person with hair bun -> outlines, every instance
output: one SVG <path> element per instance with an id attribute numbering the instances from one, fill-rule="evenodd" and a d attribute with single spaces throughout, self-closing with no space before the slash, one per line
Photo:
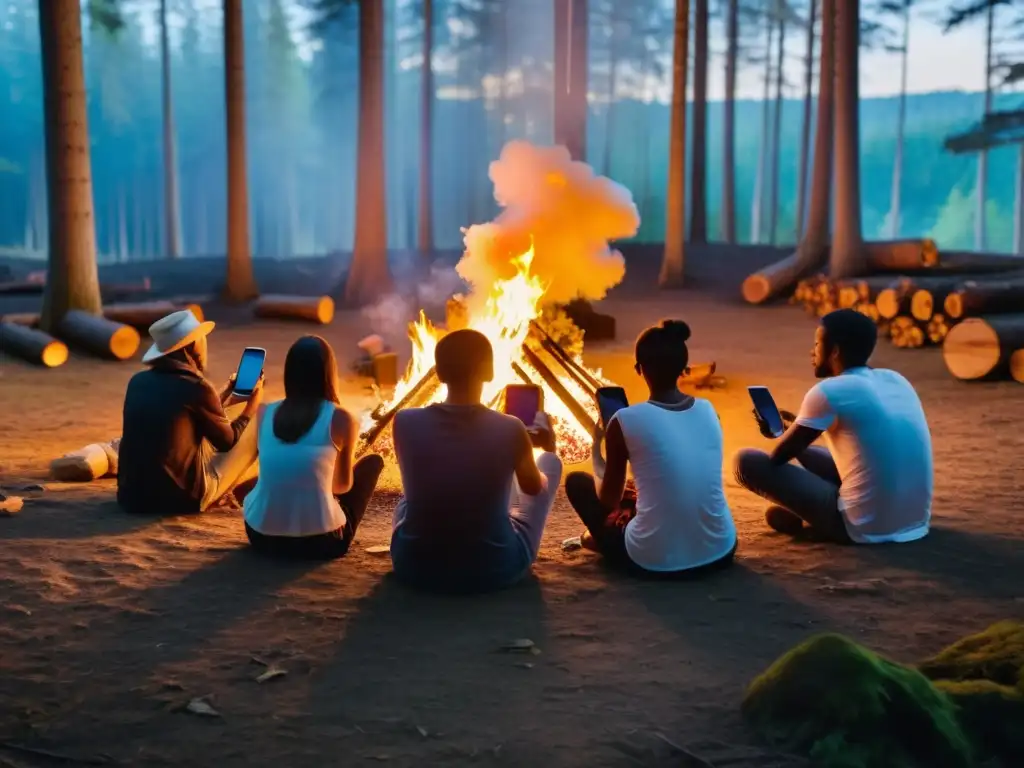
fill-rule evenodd
<path id="1" fill-rule="evenodd" d="M 771 502 L 766 512 L 766 523 L 780 533 L 798 534 L 808 527 L 819 537 L 839 543 L 909 542 L 928 534 L 933 492 L 933 460 L 930 432 L 921 402 L 911 383 L 896 371 L 868 367 L 877 339 L 877 328 L 871 320 L 850 308 L 825 314 L 816 330 L 812 359 L 814 374 L 820 381 L 807 392 L 797 416 L 782 412 L 787 428 L 770 453 L 755 449 L 740 450 L 733 463 L 737 483 Z M 763 435 L 772 439 L 773 434 L 754 411 Z M 829 448 L 811 445 L 824 434 Z"/>
<path id="2" fill-rule="evenodd" d="M 711 402 L 684 394 L 678 389 L 678 380 L 688 368 L 690 327 L 680 320 L 666 320 L 642 333 L 635 344 L 635 370 L 645 381 L 650 397 L 644 402 L 622 408 L 594 435 L 594 476 L 584 472 L 571 473 L 565 481 L 567 497 L 586 527 L 582 540 L 583 546 L 600 554 L 611 564 L 645 576 L 693 576 L 731 564 L 737 545 L 736 529 L 723 490 L 723 433 L 719 418 Z M 627 468 L 631 468 L 634 480 L 627 481 Z M 601 443 L 605 445 L 606 457 L 602 459 Z"/>

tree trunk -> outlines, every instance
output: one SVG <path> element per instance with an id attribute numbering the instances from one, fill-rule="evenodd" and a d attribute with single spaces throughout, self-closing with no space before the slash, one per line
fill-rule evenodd
<path id="1" fill-rule="evenodd" d="M 161 71 L 164 191 L 165 242 L 166 256 L 172 260 L 181 257 L 181 223 L 173 105 L 171 69 L 172 65 L 167 18 L 167 0 L 160 0 Z"/>
<path id="2" fill-rule="evenodd" d="M 48 273 L 41 316 L 41 329 L 49 334 L 57 328 L 69 310 L 79 310 L 96 315 L 101 311 L 96 249 L 81 23 L 80 0 L 49 0 L 38 5 L 44 96 L 44 125 L 46 145 L 46 177 L 49 242 Z"/>
<path id="3" fill-rule="evenodd" d="M 976 209 L 975 228 L 975 250 L 984 251 L 986 247 L 987 162 L 988 158 L 987 151 L 982 150 L 978 156 L 977 176 L 975 194 Z M 994 11 L 995 3 L 990 3 L 987 8 L 985 62 L 985 83 L 983 107 L 983 118 L 991 112 L 992 100 L 993 38 L 994 22 Z"/>
<path id="4" fill-rule="evenodd" d="M 799 164 L 798 168 L 795 233 L 795 240 L 799 243 L 803 236 L 806 211 L 811 129 L 815 40 L 818 0 L 809 0 L 808 16 L 807 40 L 805 56 L 805 72 L 804 95 Z"/>
<path id="5" fill-rule="evenodd" d="M 707 207 L 706 174 L 707 146 L 706 142 L 707 126 L 708 38 L 709 16 L 708 0 L 696 0 L 694 23 L 694 74 L 693 135 L 692 141 L 690 199 L 691 206 L 690 229 L 690 242 L 702 243 L 707 241 L 706 211 Z"/>
<path id="6" fill-rule="evenodd" d="M 1024 256 L 1024 143 L 1018 147 L 1016 169 L 1013 228 L 1013 253 L 1019 256 Z"/>
<path id="7" fill-rule="evenodd" d="M 227 138 L 227 210 L 227 271 L 222 296 L 227 302 L 240 303 L 250 300 L 259 295 L 254 275 L 250 245 L 248 183 L 247 169 L 245 67 L 242 0 L 223 0 L 226 116 Z"/>
<path id="8" fill-rule="evenodd" d="M 764 189 L 770 137 L 770 115 L 769 111 L 771 82 L 771 57 L 774 28 L 774 19 L 766 14 L 767 34 L 765 61 L 764 86 L 762 105 L 762 121 L 755 184 L 752 204 L 751 227 L 751 244 L 759 244 L 761 237 Z"/>
<path id="9" fill-rule="evenodd" d="M 607 118 L 603 151 L 603 167 L 602 171 L 605 176 L 612 177 L 612 143 L 611 138 L 615 132 L 616 98 L 618 79 L 619 49 L 619 35 L 613 19 L 611 36 L 609 42 L 609 55 L 608 92 Z"/>
<path id="10" fill-rule="evenodd" d="M 588 111 L 587 99 L 589 64 L 588 57 L 589 17 L 587 0 L 554 0 L 554 17 L 554 79 L 555 143 L 566 146 L 573 160 L 586 161 L 586 134 Z"/>
<path id="11" fill-rule="evenodd" d="M 768 236 L 770 244 L 776 244 L 779 200 L 779 183 L 783 98 L 784 74 L 784 64 L 786 20 L 785 16 L 787 8 L 784 0 L 778 0 L 776 6 L 779 17 L 778 22 L 779 27 L 776 69 L 776 94 L 772 135 L 772 149 L 770 161 L 769 231 Z"/>
<path id="12" fill-rule="evenodd" d="M 897 141 L 895 153 L 891 192 L 890 214 L 890 230 L 889 235 L 891 239 L 898 239 L 900 231 L 901 207 L 901 187 L 905 134 L 908 63 L 911 0 L 904 0 L 903 33 L 901 56 L 901 83 L 898 106 L 897 127 Z"/>
<path id="13" fill-rule="evenodd" d="M 834 280 L 857 275 L 863 270 L 864 258 L 862 237 L 859 162 L 859 3 L 843 0 L 836 5 L 835 86 L 836 90 L 835 113 L 835 218 L 830 255 L 830 275 Z"/>
<path id="14" fill-rule="evenodd" d="M 368 0 L 359 6 L 359 107 L 356 216 L 353 257 L 344 288 L 344 302 L 351 306 L 364 306 L 378 299 L 391 288 L 391 278 L 387 258 L 387 219 L 384 114 L 384 15 L 383 0 Z"/>
<path id="15" fill-rule="evenodd" d="M 736 240 L 735 185 L 736 166 L 735 161 L 735 102 L 739 40 L 739 0 L 729 0 L 728 12 L 726 25 L 727 45 L 725 68 L 725 94 L 723 124 L 723 168 L 721 214 L 721 238 L 725 243 L 734 244 Z"/>
<path id="16" fill-rule="evenodd" d="M 672 92 L 668 181 L 666 196 L 666 217 L 665 248 L 659 278 L 659 286 L 667 288 L 681 287 L 684 281 L 685 249 L 686 185 L 686 125 L 689 19 L 689 0 L 676 0 L 673 36 Z"/>
<path id="17" fill-rule="evenodd" d="M 424 30 L 422 44 L 420 123 L 419 169 L 418 184 L 418 220 L 417 247 L 421 256 L 430 255 L 433 250 L 432 171 L 432 131 L 433 121 L 434 79 L 432 66 L 433 44 L 433 0 L 423 0 L 423 16 Z"/>

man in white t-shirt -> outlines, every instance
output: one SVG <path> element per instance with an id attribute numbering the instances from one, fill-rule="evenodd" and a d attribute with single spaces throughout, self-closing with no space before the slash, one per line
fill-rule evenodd
<path id="1" fill-rule="evenodd" d="M 752 449 L 740 450 L 735 459 L 735 474 L 739 484 L 774 503 L 765 516 L 769 526 L 781 532 L 796 534 L 806 525 L 827 539 L 844 543 L 908 542 L 924 537 L 928 532 L 933 492 L 933 456 L 929 429 L 919 397 L 908 380 L 895 371 L 869 368 L 867 364 L 876 344 L 877 330 L 873 322 L 854 310 L 843 309 L 825 315 L 816 331 L 813 359 L 815 375 L 822 380 L 807 392 L 798 415 L 783 414 L 790 425 L 770 453 Z M 811 445 L 823 433 L 830 450 Z M 761 433 L 771 436 L 765 424 Z"/>

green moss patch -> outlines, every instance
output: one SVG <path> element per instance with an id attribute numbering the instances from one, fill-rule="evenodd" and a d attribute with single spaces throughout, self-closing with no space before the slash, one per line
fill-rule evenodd
<path id="1" fill-rule="evenodd" d="M 971 743 L 958 722 L 956 705 L 919 671 L 890 661 L 841 636 L 820 634 L 789 651 L 752 682 L 743 701 L 742 713 L 761 736 L 784 749 L 807 755 L 821 765 L 836 768 L 968 768 L 973 765 Z"/>
<path id="2" fill-rule="evenodd" d="M 1013 688 L 1024 695 L 1024 622 L 1002 621 L 991 626 L 982 632 L 964 638 L 919 665 L 919 669 L 930 679 L 957 681 L 981 680 Z"/>

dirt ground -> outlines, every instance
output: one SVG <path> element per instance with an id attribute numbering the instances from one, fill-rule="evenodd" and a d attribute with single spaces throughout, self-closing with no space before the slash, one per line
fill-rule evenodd
<path id="1" fill-rule="evenodd" d="M 1019 385 L 963 385 L 946 376 L 938 351 L 895 351 L 882 344 L 874 362 L 903 371 L 918 386 L 932 427 L 937 465 L 933 532 L 925 541 L 896 547 L 844 548 L 792 542 L 765 529 L 761 501 L 736 486 L 726 465 L 727 494 L 741 534 L 735 568 L 697 583 L 641 583 L 606 572 L 588 553 L 563 553 L 559 543 L 581 526 L 560 494 L 532 580 L 504 593 L 458 600 L 410 593 L 391 582 L 388 559 L 364 550 L 388 540 L 394 490 L 377 495 L 347 559 L 311 566 L 268 562 L 248 552 L 239 515 L 221 513 L 194 519 L 140 520 L 117 512 L 112 480 L 79 486 L 46 483 L 43 492 L 29 492 L 22 514 L 0 522 L 0 740 L 82 759 L 125 765 L 268 766 L 384 765 L 401 766 L 617 766 L 698 765 L 680 747 L 716 766 L 785 766 L 801 764 L 759 744 L 744 728 L 737 710 L 746 683 L 782 652 L 816 632 L 839 631 L 899 660 L 912 661 L 996 620 L 1024 615 L 1024 471 L 1024 399 Z M 585 359 L 641 397 L 631 366 L 631 339 L 646 325 L 664 316 L 682 316 L 694 327 L 694 361 L 715 360 L 728 379 L 727 388 L 707 394 L 722 414 L 728 452 L 763 443 L 749 415 L 746 384 L 769 384 L 783 407 L 795 408 L 812 380 L 809 359 L 813 322 L 793 308 L 750 309 L 689 291 L 605 302 L 619 320 L 621 342 L 589 348 Z M 45 372 L 0 357 L 0 480 L 8 486 L 41 480 L 51 457 L 119 433 L 122 390 L 138 363 L 103 363 L 76 356 L 63 368 Z M 280 323 L 238 324 L 226 321 L 212 337 L 212 378 L 225 379 L 243 346 L 257 343 L 269 349 L 269 396 L 279 395 L 283 352 L 303 327 Z M 325 334 L 344 358 L 367 327 L 363 317 L 341 314 Z M 35 766 L 57 763 L 0 745 L 0 765 Z M 504 643 L 531 638 L 539 655 L 500 653 Z M 203 696 L 220 716 L 193 715 L 183 705 Z M 268 664 L 287 673 L 263 683 L 255 681 Z M 354 408 L 367 400 L 354 382 L 349 394 Z"/>

